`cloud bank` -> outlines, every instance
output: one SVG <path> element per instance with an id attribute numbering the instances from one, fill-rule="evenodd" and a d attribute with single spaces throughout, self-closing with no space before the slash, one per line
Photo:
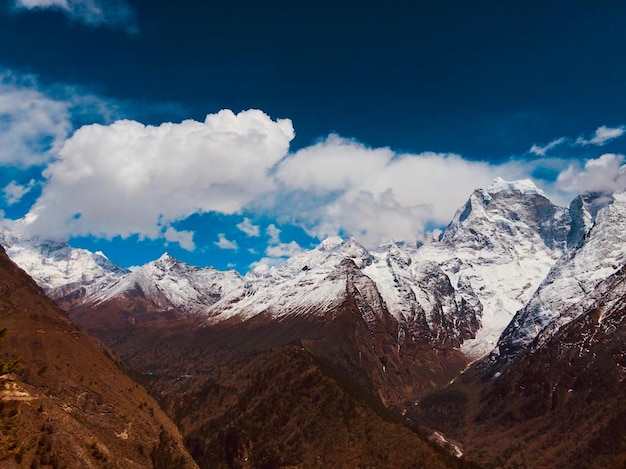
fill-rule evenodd
<path id="1" fill-rule="evenodd" d="M 618 154 L 606 153 L 595 159 L 588 160 L 582 165 L 579 163 L 572 163 L 563 171 L 559 175 L 555 184 L 558 189 L 563 190 L 572 191 L 577 193 L 585 191 L 609 191 L 613 192 L 626 190 L 626 167 L 624 155 Z"/>
<path id="2" fill-rule="evenodd" d="M 135 12 L 129 4 L 121 0 L 15 0 L 14 5 L 15 9 L 20 10 L 41 10 L 50 9 L 62 11 L 70 20 L 79 22 L 88 26 L 95 27 L 105 26 L 115 28 L 123 29 L 130 33 L 136 33 L 138 30 Z"/>
<path id="3" fill-rule="evenodd" d="M 343 232 L 353 235 L 366 245 L 375 245 L 382 239 L 390 238 L 409 240 L 421 239 L 427 224 L 445 224 L 474 189 L 488 184 L 499 175 L 515 179 L 527 173 L 519 164 L 515 163 L 494 166 L 484 162 L 465 161 L 460 155 L 442 153 L 398 154 L 387 148 L 369 148 L 355 141 L 332 135 L 325 140 L 292 154 L 278 166 L 276 176 L 288 200 L 298 203 L 283 204 L 291 221 L 304 227 L 312 235 L 321 238 Z"/>
<path id="4" fill-rule="evenodd" d="M 34 186 L 42 192 L 26 216 L 26 229 L 35 234 L 64 238 L 83 235 L 103 238 L 130 237 L 161 239 L 189 250 L 195 250 L 194 232 L 174 229 L 175 224 L 193 215 L 212 212 L 224 214 L 250 214 L 301 227 L 310 235 L 320 239 L 337 234 L 351 234 L 370 247 L 389 239 L 416 241 L 424 239 L 428 230 L 446 224 L 475 188 L 488 186 L 496 176 L 511 180 L 532 177 L 538 168 L 548 169 L 559 177 L 539 184 L 556 201 L 566 204 L 575 194 L 585 190 L 622 190 L 626 188 L 624 156 L 613 152 L 580 162 L 549 157 L 549 152 L 560 145 L 602 146 L 624 135 L 626 127 L 598 127 L 592 135 L 574 140 L 563 136 L 543 146 L 535 145 L 531 153 L 541 158 L 520 158 L 497 164 L 466 160 L 460 155 L 448 153 L 398 153 L 389 148 L 372 148 L 351 139 L 333 135 L 292 153 L 289 146 L 295 134 L 290 119 L 274 119 L 258 109 L 237 113 L 227 110 L 207 115 L 203 122 L 189 120 L 152 126 L 131 120 L 85 125 L 74 132 L 72 118 L 95 115 L 105 122 L 114 116 L 105 100 L 83 93 L 71 93 L 69 86 L 56 93 L 41 89 L 33 76 L 0 72 L 0 166 L 11 168 L 45 167 L 44 180 L 5 180 L 2 195 L 7 207 L 18 203 Z M 264 234 L 267 240 L 266 259 L 271 264 L 302 249 L 295 243 L 281 241 L 279 229 L 271 224 Z M 247 217 L 235 227 L 247 237 L 262 238 L 261 229 Z M 214 244 L 223 249 L 238 249 L 236 242 L 221 235 Z"/>
<path id="5" fill-rule="evenodd" d="M 97 124 L 81 127 L 59 149 L 59 159 L 51 163 L 44 172 L 45 182 L 42 194 L 32 208 L 30 229 L 60 237 L 67 235 L 91 235 L 107 238 L 118 236 L 125 237 L 135 234 L 154 239 L 162 236 L 172 224 L 195 213 L 218 212 L 226 214 L 236 213 L 257 197 L 273 189 L 273 183 L 267 172 L 287 153 L 294 133 L 291 121 L 281 119 L 274 121 L 261 111 L 251 110 L 235 114 L 227 109 L 207 116 L 204 122 L 189 120 L 177 124 L 165 123 L 158 126 L 146 126 L 136 121 L 122 120 L 107 126 Z"/>
<path id="6" fill-rule="evenodd" d="M 30 211 L 28 228 L 32 231 L 60 237 L 87 235 L 108 238 L 136 235 L 152 239 L 163 238 L 190 250 L 194 250 L 193 231 L 175 231 L 173 224 L 197 213 L 261 213 L 303 228 L 310 235 L 319 239 L 338 234 L 352 234 L 367 246 L 375 246 L 382 240 L 393 239 L 415 241 L 427 239 L 427 229 L 446 224 L 475 188 L 487 186 L 498 176 L 511 180 L 529 177 L 537 166 L 537 161 L 514 160 L 496 165 L 478 161 L 469 161 L 455 154 L 425 152 L 417 154 L 397 153 L 388 148 L 370 148 L 353 140 L 334 135 L 293 153 L 289 153 L 289 145 L 295 134 L 290 120 L 284 119 L 273 120 L 259 109 L 236 113 L 224 110 L 207 116 L 204 122 L 188 121 L 147 126 L 135 121 L 124 120 L 108 125 L 88 125 L 79 129 L 59 148 L 59 158 L 50 164 L 44 173 L 43 192 Z M 625 187 L 623 155 L 607 154 L 581 165 L 569 163 L 551 186 L 543 189 L 569 197 L 583 190 L 616 189 Z M 270 229 L 266 257 L 271 262 L 300 250 L 297 244 L 281 243 L 278 230 Z M 260 237 L 260 228 L 245 217 L 236 227 L 248 237 Z M 222 249 L 237 249 L 238 245 L 221 234 L 215 245 Z M 18 197 L 19 187 L 9 189 Z"/>

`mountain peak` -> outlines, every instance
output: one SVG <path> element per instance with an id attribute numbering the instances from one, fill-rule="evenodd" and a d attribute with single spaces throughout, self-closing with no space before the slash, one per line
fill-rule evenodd
<path id="1" fill-rule="evenodd" d="M 524 194 L 532 194 L 545 195 L 543 191 L 536 186 L 532 180 L 527 179 L 512 181 L 506 181 L 498 176 L 486 190 L 488 193 L 493 194 L 505 191 L 511 191 L 511 190 L 520 192 Z"/>
<path id="2" fill-rule="evenodd" d="M 175 258 L 171 256 L 168 252 L 164 252 L 158 259 L 148 264 L 150 265 L 154 265 L 162 267 L 168 270 L 174 266 L 180 264 L 181 262 Z"/>
<path id="3" fill-rule="evenodd" d="M 176 261 L 168 252 L 164 252 L 157 260 L 158 261 L 169 261 L 171 260 Z"/>
<path id="4" fill-rule="evenodd" d="M 342 244 L 345 241 L 339 236 L 330 236 L 332 237 L 328 237 L 322 241 L 318 247 L 318 249 L 324 251 L 328 251 L 333 249 Z"/>

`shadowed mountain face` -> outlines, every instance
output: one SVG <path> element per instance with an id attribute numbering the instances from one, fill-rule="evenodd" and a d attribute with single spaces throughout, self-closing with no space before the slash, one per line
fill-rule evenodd
<path id="1" fill-rule="evenodd" d="M 544 467 L 623 467 L 626 456 L 626 269 L 623 268 L 607 280 L 603 293 L 575 319 L 547 338 L 537 338 L 509 364 L 503 368 L 485 363 L 476 370 L 482 384 L 480 407 L 475 417 L 476 423 L 494 433 L 505 428 L 509 437 L 508 448 L 514 448 L 512 460 L 536 461 L 539 453 Z M 477 437 L 478 446 L 487 446 L 491 437 L 487 435 Z"/>
<path id="2" fill-rule="evenodd" d="M 0 355 L 4 365 L 19 358 L 19 366 L 4 370 L 0 387 L 0 411 L 2 427 L 0 437 L 0 467 L 110 467 L 119 468 L 148 467 L 196 467 L 183 445 L 177 429 L 143 388 L 121 371 L 110 352 L 71 323 L 35 283 L 0 251 L 0 323 L 4 331 L 0 346 Z"/>
<path id="3" fill-rule="evenodd" d="M 543 341 L 539 337 L 506 364 L 488 360 L 480 362 L 447 388 L 425 397 L 412 417 L 429 426 L 444 431 L 447 435 L 463 442 L 467 457 L 488 466 L 507 467 L 544 468 L 623 468 L 626 461 L 626 271 L 622 269 L 608 280 L 610 287 L 605 289 L 601 298 L 574 320 Z"/>
<path id="4" fill-rule="evenodd" d="M 379 356 L 361 356 L 335 339 L 354 340 L 342 335 L 346 330 L 320 321 L 316 324 L 304 318 L 277 323 L 258 321 L 224 323 L 211 327 L 198 327 L 184 319 L 166 328 L 154 324 L 144 325 L 107 339 L 119 349 L 140 380 L 157 396 L 161 405 L 178 425 L 184 436 L 187 447 L 201 468 L 238 467 L 382 467 L 474 467 L 427 442 L 424 435 L 408 428 L 404 417 L 382 405 L 379 392 L 391 391 L 375 382 L 385 377 Z M 371 360 L 377 360 L 373 368 L 382 375 L 368 375 Z M 388 364 L 387 372 L 394 368 Z"/>

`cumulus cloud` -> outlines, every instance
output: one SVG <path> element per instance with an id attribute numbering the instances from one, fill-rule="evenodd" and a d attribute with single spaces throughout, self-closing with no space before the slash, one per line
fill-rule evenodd
<path id="1" fill-rule="evenodd" d="M 14 5 L 15 9 L 20 10 L 36 10 L 53 9 L 62 11 L 70 20 L 79 22 L 92 27 L 106 26 L 114 28 L 124 29 L 130 33 L 135 33 L 138 31 L 135 12 L 129 4 L 121 0 L 15 0 Z"/>
<path id="2" fill-rule="evenodd" d="M 613 140 L 622 136 L 626 131 L 626 126 L 621 126 L 612 128 L 604 126 L 597 128 L 594 135 L 591 139 L 586 139 L 580 136 L 575 142 L 580 145 L 591 145 L 602 146 Z"/>
<path id="3" fill-rule="evenodd" d="M 274 187 L 269 171 L 287 152 L 294 133 L 290 120 L 273 120 L 261 111 L 251 110 L 235 114 L 228 109 L 207 116 L 204 122 L 189 120 L 177 124 L 165 123 L 158 126 L 147 126 L 135 121 L 117 121 L 110 125 L 88 125 L 79 129 L 67 140 L 59 151 L 60 158 L 49 165 L 44 173 L 46 179 L 42 194 L 30 211 L 30 230 L 59 237 L 70 235 L 91 235 L 107 238 L 118 236 L 125 237 L 136 234 L 153 239 L 162 236 L 162 232 L 174 222 L 196 213 L 215 212 L 232 214 Z"/>
<path id="4" fill-rule="evenodd" d="M 626 189 L 626 168 L 624 155 L 618 154 L 609 153 L 601 155 L 599 158 L 589 160 L 582 166 L 576 163 L 572 163 L 563 171 L 559 175 L 555 184 L 558 189 L 573 193 L 579 193 L 585 191 L 620 191 Z"/>
<path id="5" fill-rule="evenodd" d="M 265 257 L 249 265 L 251 269 L 276 267 L 282 264 L 289 258 L 304 251 L 304 250 L 296 241 L 292 241 L 285 243 L 281 241 L 280 236 L 281 230 L 273 224 L 270 224 L 266 229 L 266 235 L 269 237 L 267 246 L 265 250 Z"/>
<path id="6" fill-rule="evenodd" d="M 280 243 L 273 245 L 267 247 L 265 253 L 268 257 L 273 258 L 287 258 L 300 253 L 303 252 L 303 248 L 295 241 L 292 241 L 288 243 Z"/>
<path id="7" fill-rule="evenodd" d="M 269 237 L 269 244 L 276 244 L 280 242 L 280 236 L 281 230 L 273 224 L 269 224 L 266 229 L 266 233 Z"/>
<path id="8" fill-rule="evenodd" d="M 219 233 L 218 237 L 218 241 L 214 243 L 217 246 L 221 249 L 230 250 L 238 250 L 238 246 L 236 242 L 234 241 L 229 240 L 226 238 L 224 233 Z"/>
<path id="9" fill-rule="evenodd" d="M 83 126 L 72 134 L 71 117 L 82 110 L 100 115 L 106 121 L 107 101 L 85 94 L 63 100 L 50 98 L 31 77 L 5 74 L 0 82 L 0 165 L 47 165 L 41 185 L 42 193 L 29 212 L 27 229 L 35 233 L 61 238 L 85 235 L 107 238 L 137 235 L 141 238 L 160 238 L 192 251 L 195 247 L 193 231 L 178 231 L 172 226 L 191 215 L 212 212 L 226 214 L 249 213 L 272 217 L 282 224 L 295 224 L 318 239 L 337 234 L 351 234 L 370 247 L 390 238 L 409 241 L 424 239 L 426 227 L 444 226 L 476 187 L 487 187 L 496 176 L 511 180 L 529 177 L 538 166 L 559 172 L 568 162 L 544 156 L 557 145 L 601 145 L 624 134 L 625 127 L 600 127 L 585 143 L 562 137 L 542 146 L 534 145 L 530 152 L 541 157 L 530 161 L 514 160 L 496 165 L 478 161 L 469 161 L 456 154 L 426 152 L 413 154 L 396 152 L 388 148 L 371 148 L 353 140 L 334 135 L 290 154 L 289 145 L 295 134 L 290 119 L 272 119 L 260 110 L 248 110 L 236 114 L 228 110 L 208 115 L 203 122 L 189 120 L 152 126 L 131 120 Z M 623 185 L 623 156 L 611 154 L 581 165 L 572 164 L 562 171 L 554 187 L 558 193 Z M 264 253 L 272 264 L 302 248 L 295 243 L 282 243 L 279 228 L 271 224 L 265 231 L 269 241 Z M 7 204 L 16 203 L 34 185 L 8 184 L 2 191 Z M 249 237 L 260 237 L 261 229 L 246 217 L 236 227 Z M 221 235 L 215 245 L 225 249 L 237 249 L 237 244 Z"/>
<path id="10" fill-rule="evenodd" d="M 245 218 L 242 222 L 236 225 L 237 228 L 248 236 L 251 237 L 256 237 L 260 236 L 260 226 L 252 224 L 249 218 Z"/>
<path id="11" fill-rule="evenodd" d="M 195 248 L 195 244 L 193 241 L 194 232 L 190 231 L 183 230 L 179 231 L 169 225 L 164 231 L 163 236 L 167 242 L 172 242 L 177 243 L 184 249 L 192 252 Z"/>
<path id="12" fill-rule="evenodd" d="M 366 245 L 374 246 L 383 238 L 411 240 L 422 239 L 426 223 L 445 224 L 450 220 L 455 211 L 467 198 L 475 188 L 487 186 L 497 175 L 514 180 L 528 174 L 523 164 L 509 163 L 495 166 L 482 162 L 468 161 L 456 154 L 425 153 L 417 154 L 398 154 L 387 148 L 369 148 L 355 141 L 331 135 L 327 139 L 293 154 L 281 162 L 276 171 L 276 176 L 284 193 L 284 200 L 289 200 L 290 204 L 281 204 L 288 213 L 289 220 L 303 226 L 308 233 L 319 238 L 342 233 L 352 234 Z"/>
<path id="13" fill-rule="evenodd" d="M 32 190 L 36 183 L 34 179 L 31 179 L 28 184 L 24 185 L 19 184 L 15 181 L 11 181 L 3 190 L 4 198 L 8 205 L 12 205 L 20 201 L 26 194 Z"/>

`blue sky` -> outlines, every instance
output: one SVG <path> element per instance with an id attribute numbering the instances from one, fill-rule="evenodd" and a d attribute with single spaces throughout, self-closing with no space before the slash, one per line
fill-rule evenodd
<path id="1" fill-rule="evenodd" d="M 508 179 L 531 178 L 557 202 L 565 204 L 577 191 L 601 189 L 622 190 L 626 185 L 624 162 L 626 91 L 626 4 L 617 1 L 429 2 L 319 1 L 315 2 L 261 1 L 1 0 L 0 9 L 0 204 L 5 224 L 45 236 L 70 239 L 73 245 L 103 251 L 115 262 L 131 267 L 156 258 L 165 250 L 188 263 L 246 270 L 256 262 L 274 264 L 332 234 L 353 235 L 369 247 L 384 239 L 424 240 L 429 228 L 445 225 L 475 187 L 486 186 L 496 175 Z M 26 215 L 29 223 L 13 223 Z"/>

